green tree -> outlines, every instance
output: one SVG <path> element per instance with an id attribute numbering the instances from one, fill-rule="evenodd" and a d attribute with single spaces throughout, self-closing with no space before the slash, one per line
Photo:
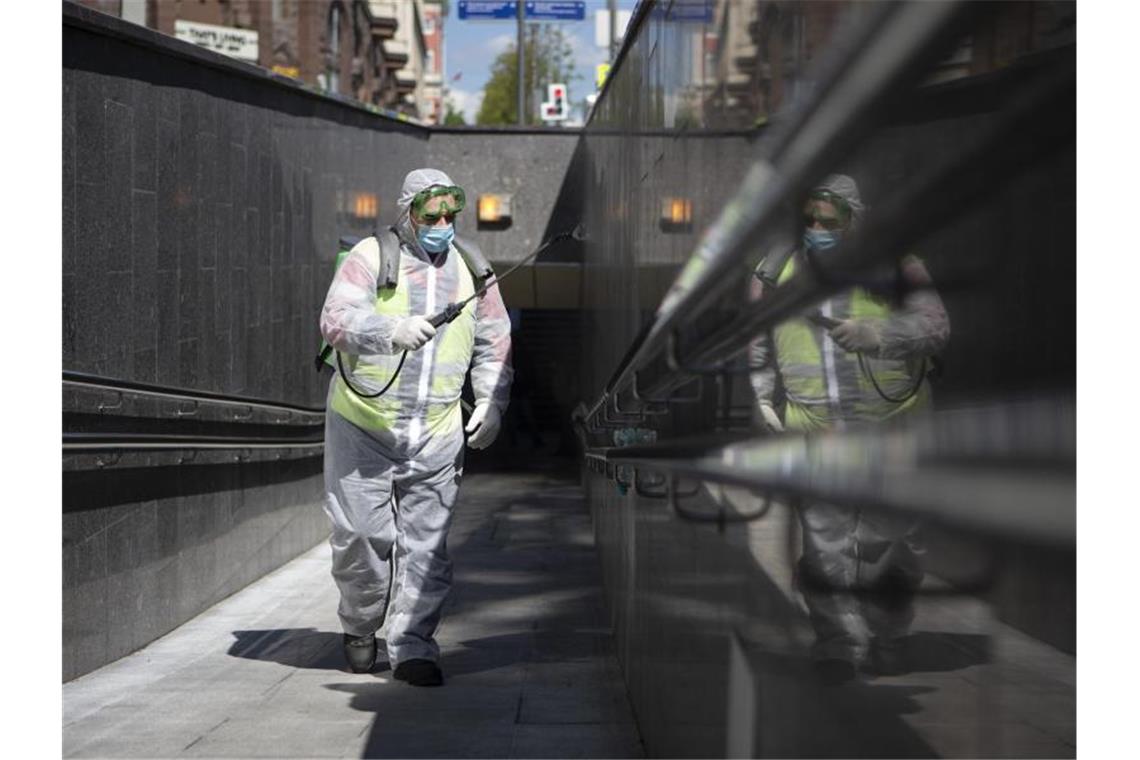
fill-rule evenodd
<path id="1" fill-rule="evenodd" d="M 448 98 L 445 102 L 446 113 L 443 119 L 442 124 L 446 126 L 452 126 L 467 125 L 462 112 L 456 110 L 453 99 Z"/>
<path id="2" fill-rule="evenodd" d="M 576 76 L 571 45 L 562 30 L 556 26 L 530 24 L 525 42 L 524 73 L 524 112 L 526 124 L 542 123 L 538 113 L 539 103 L 546 98 L 546 84 L 557 82 L 570 83 Z M 517 124 L 517 46 L 513 45 L 498 56 L 492 66 L 492 73 L 484 88 L 484 97 L 475 122 L 481 125 Z"/>

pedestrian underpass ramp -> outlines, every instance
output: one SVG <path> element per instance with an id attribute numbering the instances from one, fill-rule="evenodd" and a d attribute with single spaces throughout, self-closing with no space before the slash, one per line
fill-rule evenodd
<path id="1" fill-rule="evenodd" d="M 140 651 L 64 685 L 64 753 L 65 757 L 639 757 L 644 755 L 606 625 L 593 532 L 580 489 L 575 482 L 550 475 L 470 475 L 463 484 L 451 537 L 456 583 L 440 633 L 446 686 L 423 690 L 393 681 L 386 662 L 370 674 L 351 674 L 343 664 L 329 549 L 324 543 Z"/>

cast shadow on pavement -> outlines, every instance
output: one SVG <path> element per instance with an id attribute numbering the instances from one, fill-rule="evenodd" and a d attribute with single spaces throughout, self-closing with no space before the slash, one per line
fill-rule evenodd
<path id="1" fill-rule="evenodd" d="M 908 673 L 935 672 L 947 672 L 992 662 L 991 644 L 990 637 L 982 634 L 947 633 L 928 631 L 914 632 L 901 640 Z"/>
<path id="2" fill-rule="evenodd" d="M 342 652 L 342 634 L 318 631 L 313 628 L 293 628 L 291 629 L 239 630 L 233 631 L 235 641 L 227 652 L 231 656 L 266 661 L 270 661 L 297 668 L 350 672 Z M 372 672 L 381 673 L 389 669 L 381 648 L 378 661 Z"/>

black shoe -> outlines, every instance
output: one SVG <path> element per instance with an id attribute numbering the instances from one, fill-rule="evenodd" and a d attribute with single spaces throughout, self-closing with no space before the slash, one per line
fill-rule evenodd
<path id="1" fill-rule="evenodd" d="M 831 686 L 836 686 L 853 680 L 856 675 L 856 666 L 851 662 L 843 659 L 831 658 L 814 661 L 814 666 L 817 676 L 824 685 Z"/>
<path id="2" fill-rule="evenodd" d="M 374 633 L 363 636 L 355 636 L 345 633 L 343 637 L 343 646 L 346 659 L 353 672 L 358 673 L 366 673 L 371 671 L 375 664 L 377 653 L 377 645 Z"/>
<path id="3" fill-rule="evenodd" d="M 411 659 L 398 664 L 393 673 L 395 679 L 405 681 L 411 685 L 418 686 L 439 686 L 443 684 L 442 672 L 436 662 L 424 659 Z"/>

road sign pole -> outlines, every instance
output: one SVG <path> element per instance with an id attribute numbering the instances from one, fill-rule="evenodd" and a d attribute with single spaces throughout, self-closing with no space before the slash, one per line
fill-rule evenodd
<path id="1" fill-rule="evenodd" d="M 525 5 L 523 0 L 518 0 L 517 7 L 517 124 L 521 126 L 525 124 L 524 102 L 525 80 L 524 75 L 525 71 L 524 66 L 525 49 L 524 40 L 524 21 Z"/>
<path id="2" fill-rule="evenodd" d="M 616 58 L 617 52 L 617 5 L 616 0 L 609 0 L 608 6 L 609 10 L 610 36 L 610 54 L 609 59 L 612 64 Z"/>

